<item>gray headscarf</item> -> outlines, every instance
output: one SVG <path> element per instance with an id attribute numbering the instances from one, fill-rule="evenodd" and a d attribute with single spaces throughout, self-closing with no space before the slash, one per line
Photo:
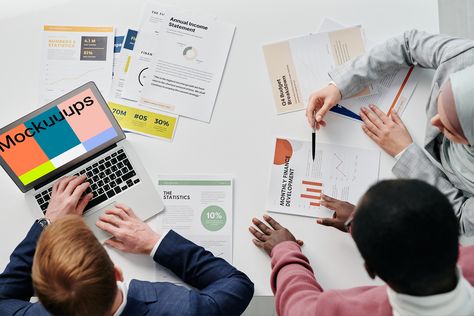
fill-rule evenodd
<path id="1" fill-rule="evenodd" d="M 450 75 L 450 79 L 455 105 L 455 110 L 464 136 L 468 141 L 468 145 L 459 144 L 455 143 L 444 137 L 441 147 L 440 157 L 442 165 L 447 172 L 457 177 L 464 186 L 464 188 L 459 188 L 464 191 L 465 195 L 474 196 L 474 66 L 470 66 L 460 71 L 454 73 Z"/>

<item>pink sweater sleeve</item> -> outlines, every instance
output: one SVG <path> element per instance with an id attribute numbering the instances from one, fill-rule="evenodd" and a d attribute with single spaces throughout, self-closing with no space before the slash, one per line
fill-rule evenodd
<path id="1" fill-rule="evenodd" d="M 272 291 L 275 295 L 275 304 L 278 315 L 314 315 L 318 301 L 318 297 L 322 294 L 323 290 L 316 280 L 308 260 L 302 253 L 300 248 L 296 242 L 287 241 L 281 243 L 274 247 L 271 254 L 272 258 L 271 265 L 272 265 L 271 282 Z"/>
<path id="2" fill-rule="evenodd" d="M 474 245 L 470 245 L 472 246 L 460 247 L 460 253 L 459 257 L 458 264 L 461 268 L 464 276 L 471 284 L 472 285 L 474 285 Z"/>

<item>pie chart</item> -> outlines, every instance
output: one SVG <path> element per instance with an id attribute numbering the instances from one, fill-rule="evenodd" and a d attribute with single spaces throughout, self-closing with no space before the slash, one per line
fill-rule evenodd
<path id="1" fill-rule="evenodd" d="M 197 56 L 197 51 L 194 47 L 190 46 L 187 46 L 183 51 L 183 55 L 186 59 L 190 60 L 194 60 Z"/>
<path id="2" fill-rule="evenodd" d="M 143 86 L 145 81 L 148 68 L 149 67 L 146 67 L 144 68 L 139 72 L 138 79 L 140 85 Z"/>

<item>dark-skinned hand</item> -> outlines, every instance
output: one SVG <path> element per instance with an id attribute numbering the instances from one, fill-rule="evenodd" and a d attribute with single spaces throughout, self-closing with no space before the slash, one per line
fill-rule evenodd
<path id="1" fill-rule="evenodd" d="M 267 225 L 263 222 L 256 218 L 252 218 L 252 222 L 257 228 L 250 226 L 249 230 L 255 238 L 253 242 L 257 247 L 261 248 L 267 252 L 267 254 L 271 256 L 272 249 L 278 244 L 285 241 L 293 241 L 297 243 L 301 246 L 303 245 L 303 240 L 297 240 L 289 230 L 282 226 L 276 221 L 268 215 L 264 215 L 263 217 Z"/>
<path id="2" fill-rule="evenodd" d="M 322 225 L 334 227 L 344 232 L 349 232 L 345 224 L 352 215 L 355 209 L 354 205 L 348 202 L 339 200 L 328 196 L 321 193 L 321 205 L 331 210 L 335 211 L 333 218 L 318 218 L 317 223 Z"/>

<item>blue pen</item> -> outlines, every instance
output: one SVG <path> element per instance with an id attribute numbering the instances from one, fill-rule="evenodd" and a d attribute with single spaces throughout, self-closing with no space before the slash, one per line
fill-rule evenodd
<path id="1" fill-rule="evenodd" d="M 362 121 L 361 117 L 359 115 L 343 106 L 338 104 L 329 110 L 347 117 L 352 118 L 357 120 Z"/>

